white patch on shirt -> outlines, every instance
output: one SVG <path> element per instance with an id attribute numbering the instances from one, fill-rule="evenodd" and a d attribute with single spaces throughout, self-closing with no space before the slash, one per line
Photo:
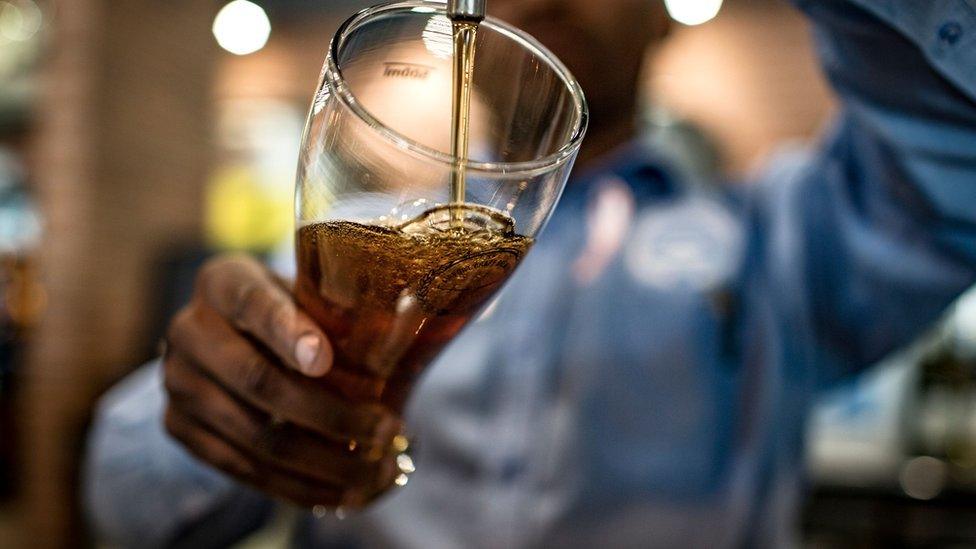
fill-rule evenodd
<path id="1" fill-rule="evenodd" d="M 634 233 L 625 251 L 625 264 L 632 277 L 642 284 L 664 290 L 684 289 L 702 291 L 711 290 L 727 282 L 741 265 L 744 241 L 743 227 L 723 206 L 702 196 L 691 196 L 672 203 L 658 205 L 643 209 L 638 219 Z"/>

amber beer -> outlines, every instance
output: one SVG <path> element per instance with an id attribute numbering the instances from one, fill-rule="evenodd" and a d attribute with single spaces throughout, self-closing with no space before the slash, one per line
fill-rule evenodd
<path id="1" fill-rule="evenodd" d="M 464 19 L 453 21 L 454 62 L 452 84 L 452 155 L 455 160 L 451 176 L 451 203 L 428 211 L 401 225 L 363 224 L 346 221 L 330 221 L 300 227 L 297 238 L 299 275 L 296 289 L 298 301 L 323 328 L 335 348 L 335 362 L 329 376 L 333 386 L 355 401 L 377 401 L 400 412 L 413 384 L 425 367 L 511 275 L 532 245 L 532 238 L 516 235 L 511 217 L 485 207 L 466 203 L 466 182 L 476 41 L 479 19 Z"/>
<path id="2" fill-rule="evenodd" d="M 454 337 L 511 275 L 533 244 L 533 239 L 515 234 L 512 218 L 491 209 L 470 205 L 437 207 L 402 225 L 363 224 L 346 221 L 329 221 L 300 227 L 297 235 L 298 259 L 297 299 L 302 307 L 320 324 L 335 348 L 335 362 L 328 378 L 331 384 L 353 401 L 378 401 L 400 412 L 415 380 L 433 358 Z"/>

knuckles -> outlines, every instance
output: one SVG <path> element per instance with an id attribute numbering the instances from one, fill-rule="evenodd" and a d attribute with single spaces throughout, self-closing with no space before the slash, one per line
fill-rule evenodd
<path id="1" fill-rule="evenodd" d="M 289 336 L 290 331 L 294 328 L 294 311 L 288 302 L 278 299 L 270 301 L 268 313 L 263 315 L 263 327 L 266 333 L 273 336 L 279 340 L 286 340 Z"/>
<path id="2" fill-rule="evenodd" d="M 265 455 L 279 460 L 290 461 L 296 457 L 291 447 L 287 442 L 287 433 L 284 425 L 278 425 L 272 422 L 265 422 L 264 425 L 249 429 L 247 433 L 242 433 L 250 447 L 258 450 Z"/>
<path id="3" fill-rule="evenodd" d="M 225 303 L 226 314 L 231 316 L 233 320 L 245 319 L 261 296 L 261 286 L 257 273 L 261 272 L 261 266 L 247 255 L 234 255 L 224 255 L 208 260 L 199 270 L 196 277 L 194 289 L 194 300 L 208 304 L 217 303 Z"/>
<path id="4" fill-rule="evenodd" d="M 243 269 L 251 268 L 256 261 L 244 255 L 234 254 L 223 255 L 207 260 L 197 272 L 196 283 L 197 290 L 206 292 L 213 282 L 218 281 L 230 275 Z"/>
<path id="5" fill-rule="evenodd" d="M 178 421 L 175 415 L 171 409 L 168 409 L 165 414 L 163 423 L 165 430 L 170 436 L 179 441 L 186 444 L 184 432 L 182 424 Z"/>
<path id="6" fill-rule="evenodd" d="M 254 480 L 262 477 L 258 472 L 256 466 L 245 459 L 226 451 L 220 451 L 219 447 L 207 444 L 196 435 L 193 430 L 200 429 L 179 418 L 177 412 L 171 408 L 166 411 L 164 426 L 168 434 L 180 443 L 195 456 L 221 470 L 246 482 L 254 484 Z"/>
<path id="7" fill-rule="evenodd" d="M 187 389 L 183 382 L 176 362 L 172 359 L 168 359 L 163 362 L 164 377 L 163 382 L 164 388 L 171 398 L 171 403 L 174 398 L 177 400 L 184 396 L 188 393 Z"/>
<path id="8" fill-rule="evenodd" d="M 208 344 L 206 329 L 207 316 L 201 310 L 220 303 L 238 326 L 255 324 L 254 319 L 263 319 L 258 327 L 278 336 L 295 326 L 295 310 L 274 296 L 256 275 L 258 263 L 247 256 L 229 255 L 211 259 L 201 268 L 196 277 L 193 301 L 177 313 L 167 330 L 168 351 L 164 361 L 164 382 L 166 391 L 172 396 L 164 421 L 166 431 L 194 453 L 215 466 L 257 487 L 304 505 L 340 505 L 345 498 L 342 492 L 310 483 L 302 487 L 279 486 L 271 476 L 255 471 L 270 458 L 292 462 L 322 459 L 318 467 L 331 468 L 347 490 L 364 490 L 365 496 L 357 499 L 370 501 L 388 491 L 396 474 L 395 463 L 389 455 L 382 456 L 367 450 L 387 448 L 395 426 L 385 410 L 349 404 L 339 398 L 309 398 L 303 413 L 329 440 L 323 440 L 323 447 L 337 444 L 344 452 L 345 440 L 360 441 L 361 447 L 350 455 L 330 457 L 327 451 L 312 459 L 308 451 L 290 432 L 291 427 L 268 422 L 243 421 L 232 409 L 207 417 L 221 425 L 234 425 L 239 429 L 236 439 L 264 454 L 253 463 L 239 463 L 239 458 L 206 446 L 194 431 L 195 427 L 182 420 L 180 414 L 189 411 L 214 413 L 220 411 L 207 404 L 205 396 L 182 371 L 181 356 L 194 356 L 193 350 Z M 294 394 L 288 380 L 261 352 L 241 359 L 237 387 L 257 399 L 273 404 Z"/>
<path id="9" fill-rule="evenodd" d="M 308 448 L 300 444 L 289 429 L 296 427 L 271 423 L 240 425 L 239 421 L 232 421 L 241 428 L 246 445 L 259 450 L 257 461 L 250 461 L 206 444 L 194 432 L 197 427 L 184 420 L 182 414 L 170 405 L 164 417 L 165 431 L 197 457 L 219 469 L 261 489 L 284 497 L 302 505 L 346 505 L 357 500 L 361 505 L 373 500 L 393 487 L 391 469 L 392 457 L 388 456 L 380 462 L 371 462 L 364 459 L 349 459 L 320 454 L 317 459 L 319 463 L 310 463 Z M 332 469 L 335 486 L 325 487 L 320 482 L 277 483 L 273 475 L 262 474 L 261 470 L 267 467 L 275 468 L 274 463 L 296 463 L 304 460 L 304 468 Z M 351 499 L 347 497 L 349 493 L 363 494 Z"/>
<path id="10" fill-rule="evenodd" d="M 236 288 L 232 290 L 232 309 L 231 313 L 232 319 L 237 325 L 242 326 L 248 325 L 249 320 L 260 312 L 260 308 L 261 302 L 264 297 L 263 288 L 255 282 L 247 282 L 241 284 Z"/>
<path id="11" fill-rule="evenodd" d="M 214 285 L 215 281 L 219 281 L 229 270 L 230 265 L 228 258 L 224 256 L 209 259 L 198 271 L 195 279 L 194 292 L 195 297 L 204 297 L 209 294 Z"/>
<path id="12" fill-rule="evenodd" d="M 167 354 L 185 347 L 190 341 L 195 330 L 196 321 L 191 305 L 183 308 L 178 312 L 170 322 L 166 332 L 167 350 Z"/>
<path id="13" fill-rule="evenodd" d="M 242 366 L 242 373 L 241 382 L 245 390 L 251 394 L 263 400 L 272 401 L 279 392 L 280 382 L 275 369 L 260 353 L 254 353 L 245 360 Z"/>

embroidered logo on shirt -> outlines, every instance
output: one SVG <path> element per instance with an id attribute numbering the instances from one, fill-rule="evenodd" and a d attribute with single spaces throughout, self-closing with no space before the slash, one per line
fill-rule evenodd
<path id="1" fill-rule="evenodd" d="M 703 197 L 693 196 L 678 201 L 644 209 L 639 216 L 634 233 L 625 251 L 625 264 L 631 275 L 641 283 L 664 290 L 682 289 L 699 290 L 711 290 L 727 281 L 739 267 L 743 250 L 742 227 L 734 217 L 720 205 Z"/>

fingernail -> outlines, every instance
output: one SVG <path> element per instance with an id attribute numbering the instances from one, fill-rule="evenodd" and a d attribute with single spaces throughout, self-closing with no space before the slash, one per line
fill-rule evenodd
<path id="1" fill-rule="evenodd" d="M 295 349 L 295 357 L 303 374 L 309 376 L 316 377 L 326 374 L 327 368 L 316 360 L 318 357 L 321 346 L 321 340 L 317 335 L 311 334 L 307 334 L 298 339 Z"/>

